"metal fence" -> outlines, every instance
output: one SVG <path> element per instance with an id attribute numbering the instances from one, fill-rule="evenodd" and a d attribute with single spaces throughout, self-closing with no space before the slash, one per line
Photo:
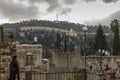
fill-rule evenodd
<path id="1" fill-rule="evenodd" d="M 93 72 L 86 72 L 88 73 L 82 72 L 48 72 L 50 73 L 46 72 L 48 73 L 33 72 L 32 73 L 32 77 L 31 78 L 27 78 L 31 75 L 25 75 L 28 77 L 20 80 L 120 80 L 120 74 L 118 73 L 109 73 L 101 74 Z M 87 79 L 85 79 L 85 74 L 87 74 Z M 80 79 L 77 79 L 78 78 Z"/>
<path id="2" fill-rule="evenodd" d="M 94 73 L 90 73 L 86 72 L 88 73 L 82 72 L 56 72 L 44 73 L 36 72 L 32 72 L 32 78 L 31 76 L 30 78 L 31 74 L 25 75 L 28 77 L 23 77 L 25 78 L 20 80 L 85 80 L 85 74 L 87 74 L 87 80 L 104 80 L 105 79 L 105 75 L 102 75 Z M 77 79 L 78 78 L 80 79 Z"/>
<path id="3" fill-rule="evenodd" d="M 56 72 L 44 73 L 36 72 L 32 72 L 32 76 L 30 79 L 31 74 L 25 75 L 28 77 L 22 77 L 26 80 L 29 80 L 27 79 L 32 80 L 74 80 L 74 75 L 79 73 L 75 72 Z M 22 78 L 21 80 L 23 80 Z M 81 73 L 80 72 L 80 74 L 81 74 Z"/>
<path id="4" fill-rule="evenodd" d="M 38 80 L 74 80 L 73 77 L 75 73 L 71 72 L 59 72 L 55 73 L 44 73 L 36 74 L 34 74 L 38 76 L 34 76 L 38 78 L 34 80 L 40 79 Z"/>
<path id="5" fill-rule="evenodd" d="M 30 72 L 32 71 L 27 72 L 23 71 L 25 72 L 20 72 L 20 80 L 120 80 L 120 73 L 109 73 L 101 74 L 93 72 L 86 72 L 88 73 L 82 72 L 46 72 L 48 73 L 34 72 L 36 71 Z M 8 80 L 7 77 L 3 76 L 5 77 L 1 78 L 1 80 Z M 85 74 L 87 74 L 87 79 L 85 79 Z M 80 79 L 77 79 L 78 78 Z"/>

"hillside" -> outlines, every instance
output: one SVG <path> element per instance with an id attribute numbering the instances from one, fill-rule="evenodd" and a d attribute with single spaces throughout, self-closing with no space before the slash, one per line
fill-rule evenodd
<path id="1" fill-rule="evenodd" d="M 66 29 L 70 29 L 71 28 L 75 30 L 76 31 L 78 31 L 79 27 L 83 26 L 80 24 L 71 23 L 64 21 L 53 21 L 39 20 L 30 20 L 28 21 L 24 21 L 16 23 L 8 23 L 1 25 L 4 26 L 6 28 L 16 28 L 17 26 L 17 28 L 21 27 L 30 26 L 39 26 L 50 27 L 55 28 Z"/>
<path id="2" fill-rule="evenodd" d="M 30 26 L 34 26 L 35 28 L 35 26 L 44 27 L 59 28 L 59 29 L 68 30 L 72 29 L 77 32 L 82 32 L 82 29 L 83 25 L 78 23 L 73 23 L 65 21 L 54 21 L 40 20 L 31 20 L 27 21 L 23 21 L 16 23 L 10 23 L 2 24 L 2 26 L 4 26 L 6 28 L 17 28 L 24 27 L 28 26 L 26 27 Z M 96 32 L 97 27 L 95 26 L 89 26 L 88 32 Z M 110 29 L 107 27 L 103 27 L 103 30 L 106 32 L 110 32 Z"/>

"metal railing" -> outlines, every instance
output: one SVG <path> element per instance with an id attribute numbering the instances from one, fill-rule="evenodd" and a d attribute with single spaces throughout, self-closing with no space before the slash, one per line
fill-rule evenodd
<path id="1" fill-rule="evenodd" d="M 85 72 L 77 71 L 73 72 L 75 71 L 70 72 L 72 71 L 68 72 L 70 71 L 60 72 L 49 72 L 45 73 L 44 71 L 44 73 L 39 71 L 34 71 L 30 72 L 32 71 L 29 71 L 25 72 L 27 71 L 24 71 L 20 72 L 20 80 L 85 80 Z M 87 80 L 120 80 L 120 73 L 108 73 L 102 74 L 94 72 L 87 72 Z M 4 74 L 3 78 L 0 79 L 3 80 L 7 80 L 7 79 Z M 78 78 L 80 79 L 77 79 Z"/>
<path id="2" fill-rule="evenodd" d="M 76 77 L 81 77 L 84 78 L 84 73 L 83 72 L 82 73 L 81 72 L 68 72 L 68 71 L 67 72 L 47 72 L 47 73 L 41 73 L 41 72 L 32 72 L 32 78 L 31 79 L 28 77 L 23 76 L 21 77 L 22 79 L 21 80 L 28 80 L 29 79 L 29 80 L 75 80 L 75 75 Z M 31 74 L 28 74 L 28 76 L 31 76 Z M 22 74 L 23 72 L 21 73 Z M 30 73 L 30 72 L 27 72 Z M 26 73 L 25 74 L 26 74 Z M 27 75 L 26 75 L 27 76 Z M 81 79 L 82 80 L 82 79 Z"/>
<path id="3" fill-rule="evenodd" d="M 22 80 L 85 80 L 85 72 L 72 72 L 74 71 L 70 72 L 66 71 L 68 72 L 49 72 L 45 73 L 37 72 L 32 72 L 32 76 L 31 79 L 28 79 L 24 77 L 24 79 L 22 79 L 22 76 L 21 79 Z M 101 74 L 93 72 L 87 72 L 87 80 L 107 80 L 105 79 L 110 80 L 120 80 L 120 74 L 116 73 L 109 73 Z M 27 76 L 26 74 L 27 77 L 31 75 L 29 75 Z M 75 79 L 78 78 L 80 79 Z"/>

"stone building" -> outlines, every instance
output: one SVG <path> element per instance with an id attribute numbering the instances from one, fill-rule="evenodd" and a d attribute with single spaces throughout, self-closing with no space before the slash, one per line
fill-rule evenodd
<path id="1" fill-rule="evenodd" d="M 28 80 L 33 80 L 33 75 L 36 71 L 37 74 L 37 72 L 41 72 L 42 62 L 42 45 L 38 44 L 21 44 L 19 45 L 20 44 L 16 45 L 16 52 L 18 57 L 17 57 L 20 68 L 20 76 L 21 80 L 25 80 L 23 79 Z"/>

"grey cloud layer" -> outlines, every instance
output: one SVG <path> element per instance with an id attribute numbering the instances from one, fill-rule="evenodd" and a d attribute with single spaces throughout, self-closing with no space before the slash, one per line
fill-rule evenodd
<path id="1" fill-rule="evenodd" d="M 0 0 L 0 13 L 2 17 L 3 15 L 3 17 L 8 19 L 14 21 L 17 19 L 18 20 L 30 18 L 29 19 L 36 17 L 34 16 L 38 16 L 37 15 L 39 11 L 38 12 L 38 7 L 34 6 L 35 5 L 26 6 L 21 3 L 20 5 L 20 3 L 16 3 L 12 2 L 12 0 L 11 1 L 7 1 L 7 0 L 6 1 L 2 0 Z"/>
<path id="2" fill-rule="evenodd" d="M 109 25 L 111 21 L 111 20 L 116 19 L 120 20 L 120 11 L 118 11 L 105 18 L 100 20 L 87 21 L 86 20 L 85 24 L 90 25 L 96 25 L 100 24 L 109 26 Z"/>
<path id="3" fill-rule="evenodd" d="M 48 14 L 49 13 L 51 12 L 61 10 L 59 11 L 61 15 L 62 13 L 62 15 L 67 13 L 71 11 L 69 8 L 63 7 L 61 3 L 60 4 L 60 0 L 15 0 L 18 2 L 14 2 L 14 0 L 0 0 L 0 16 L 3 16 L 1 17 L 6 18 L 11 21 L 21 20 L 24 19 L 28 19 L 37 18 L 38 14 L 42 13 L 39 11 L 39 6 L 35 5 L 36 3 L 38 4 L 47 3 L 49 7 L 45 10 Z M 72 4 L 74 0 L 70 0 L 71 5 Z M 68 3 L 68 0 L 65 0 L 66 3 Z M 27 3 L 26 5 L 24 4 L 26 1 Z"/>
<path id="4" fill-rule="evenodd" d="M 66 4 L 70 5 L 76 3 L 78 1 L 76 0 L 64 0 L 65 4 Z"/>
<path id="5" fill-rule="evenodd" d="M 76 2 L 80 0 L 0 0 L 0 15 L 3 17 L 8 19 L 9 20 L 14 21 L 18 20 L 27 19 L 37 18 L 38 14 L 43 13 L 39 10 L 39 6 L 35 5 L 36 3 L 40 5 L 43 3 L 47 3 L 48 4 L 48 8 L 45 10 L 47 13 L 54 12 L 59 12 L 60 15 L 65 15 L 63 14 L 67 15 L 67 13 L 71 12 L 72 9 L 69 7 L 65 7 L 62 5 L 72 5 L 76 3 L 78 3 Z M 105 3 L 116 2 L 119 0 L 103 0 Z M 90 2 L 97 1 L 95 0 L 84 0 L 82 1 Z M 27 4 L 23 4 L 26 2 L 27 2 Z M 13 2 L 16 1 L 18 2 Z"/>
<path id="6" fill-rule="evenodd" d="M 119 0 L 103 0 L 105 3 L 116 2 Z"/>
<path id="7" fill-rule="evenodd" d="M 48 7 L 47 11 L 50 12 L 59 7 L 60 7 L 59 0 L 45 0 L 49 5 L 49 9 Z"/>

